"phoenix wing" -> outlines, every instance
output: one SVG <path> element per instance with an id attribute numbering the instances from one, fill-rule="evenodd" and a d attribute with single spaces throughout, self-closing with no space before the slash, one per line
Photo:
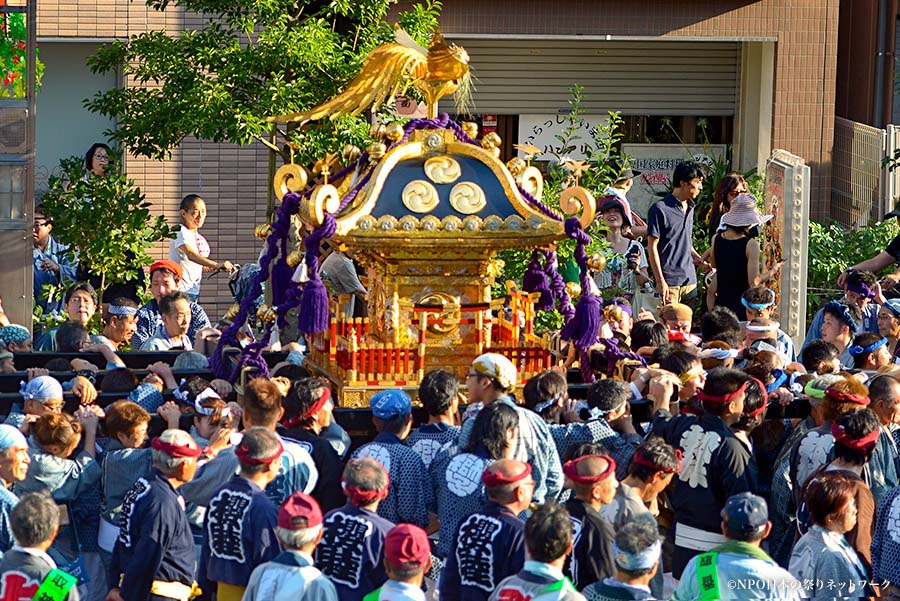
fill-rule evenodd
<path id="1" fill-rule="evenodd" d="M 327 102 L 307 111 L 268 118 L 269 122 L 283 123 L 294 122 L 302 123 L 327 117 L 334 119 L 346 115 L 357 115 L 370 106 L 376 109 L 388 99 L 393 98 L 404 85 L 404 80 L 411 78 L 415 79 L 424 77 L 427 71 L 427 55 L 418 48 L 411 48 L 400 43 L 387 43 L 375 48 L 366 59 L 360 72 L 345 91 Z"/>

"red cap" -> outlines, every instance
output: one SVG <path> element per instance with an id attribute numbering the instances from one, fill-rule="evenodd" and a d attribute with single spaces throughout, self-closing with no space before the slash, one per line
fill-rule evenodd
<path id="1" fill-rule="evenodd" d="M 279 511 L 277 522 L 277 526 L 290 530 L 299 530 L 317 526 L 323 524 L 323 516 L 319 505 L 315 499 L 302 492 L 296 492 L 286 499 Z"/>
<path id="2" fill-rule="evenodd" d="M 419 527 L 409 524 L 400 524 L 391 529 L 384 540 L 385 557 L 392 566 L 401 567 L 407 564 L 416 564 L 423 565 L 429 560 L 431 547 L 426 532 Z"/>
<path id="3" fill-rule="evenodd" d="M 183 276 L 183 271 L 179 263 L 166 259 L 157 261 L 151 264 L 149 272 L 152 277 L 153 272 L 159 269 L 164 269 L 172 272 L 179 281 Z"/>

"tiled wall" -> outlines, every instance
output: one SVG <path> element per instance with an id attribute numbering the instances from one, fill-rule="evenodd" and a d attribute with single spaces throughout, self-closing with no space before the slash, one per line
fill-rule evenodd
<path id="1" fill-rule="evenodd" d="M 640 2 L 612 0 L 445 0 L 441 25 L 445 32 L 496 35 L 589 35 L 742 38 L 777 38 L 773 133 L 772 144 L 805 158 L 813 173 L 810 217 L 821 220 L 829 215 L 837 39 L 838 0 L 645 0 Z M 177 204 L 185 193 L 197 192 L 206 198 L 210 215 L 202 232 L 208 237 L 214 258 L 241 262 L 254 261 L 261 245 L 253 236 L 253 227 L 264 220 L 267 189 L 267 152 L 260 146 L 243 148 L 188 140 L 164 163 L 134 157 L 128 162 L 129 173 L 173 223 L 178 223 Z M 39 37 L 123 37 L 159 27 L 174 32 L 201 26 L 204 20 L 196 16 L 186 16 L 173 6 L 163 14 L 149 9 L 139 0 L 42 0 L 39 4 Z M 201 299 L 214 320 L 232 301 L 223 275 L 203 285 Z"/>

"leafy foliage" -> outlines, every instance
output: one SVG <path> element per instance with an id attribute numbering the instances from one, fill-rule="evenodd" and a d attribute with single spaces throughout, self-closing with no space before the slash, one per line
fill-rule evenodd
<path id="1" fill-rule="evenodd" d="M 825 225 L 810 221 L 809 232 L 807 279 L 807 320 L 811 319 L 818 308 L 839 293 L 836 283 L 837 276 L 848 267 L 876 255 L 899 233 L 895 220 L 888 220 L 856 230 L 848 230 L 835 222 Z M 893 266 L 885 271 L 893 271 Z"/>
<path id="2" fill-rule="evenodd" d="M 140 84 L 99 92 L 85 103 L 89 109 L 116 120 L 116 130 L 109 133 L 113 139 L 136 154 L 163 159 L 187 136 L 218 142 L 227 141 L 242 145 L 256 140 L 268 145 L 272 128 L 265 117 L 306 110 L 337 94 L 357 74 L 367 53 L 377 45 L 393 39 L 393 31 L 384 20 L 392 3 L 378 0 L 147 0 L 147 6 L 163 11 L 170 3 L 184 10 L 209 14 L 205 28 L 171 37 L 164 31 L 151 31 L 105 45 L 88 61 L 93 73 L 122 73 L 125 78 Z M 318 123 L 285 132 L 297 148 L 296 161 L 310 165 L 327 152 L 349 143 L 363 146 L 369 126 L 364 115 Z M 421 43 L 427 43 L 427 36 L 437 24 L 440 1 L 425 0 L 399 16 L 399 23 Z M 274 148 L 288 161 L 291 152 L 283 146 Z"/>
<path id="3" fill-rule="evenodd" d="M 27 36 L 26 17 L 25 13 L 14 13 L 6 15 L 0 15 L 0 74 L 3 78 L 0 88 L 0 97 L 15 98 L 24 98 L 26 94 L 26 86 L 27 58 L 25 53 Z M 35 48 L 36 60 L 35 66 L 36 76 L 35 88 L 40 87 L 45 66 L 37 57 L 39 49 Z"/>
<path id="4" fill-rule="evenodd" d="M 151 203 L 146 202 L 141 190 L 123 173 L 120 160 L 110 160 L 104 176 L 91 175 L 87 178 L 83 157 L 74 156 L 60 161 L 60 176 L 52 176 L 49 181 L 49 190 L 42 199 L 45 214 L 53 218 L 53 236 L 77 254 L 79 263 L 93 273 L 101 276 L 100 297 L 107 286 L 113 283 L 123 283 L 137 278 L 140 266 L 152 261 L 147 252 L 153 243 L 175 237 L 175 230 L 167 225 L 164 217 L 151 215 Z"/>
<path id="5" fill-rule="evenodd" d="M 548 162 L 544 165 L 544 180 L 543 203 L 559 211 L 559 196 L 564 189 L 575 184 L 575 178 L 565 166 L 568 154 L 583 145 L 587 147 L 587 161 L 589 166 L 578 179 L 578 185 L 588 189 L 596 200 L 601 198 L 606 188 L 614 182 L 617 176 L 613 163 L 621 158 L 616 145 L 622 138 L 621 127 L 623 120 L 617 112 L 610 112 L 608 121 L 593 128 L 591 139 L 586 141 L 578 133 L 584 129 L 583 86 L 570 87 L 569 112 L 562 133 L 555 136 L 559 144 L 560 152 L 553 152 L 555 160 Z M 505 281 L 510 280 L 521 282 L 531 256 L 531 250 L 512 249 L 503 251 L 497 254 L 505 263 L 502 276 L 497 279 L 492 292 L 495 298 L 506 296 Z M 586 249 L 588 255 L 595 253 L 609 254 L 609 245 L 604 237 L 605 227 L 597 218 L 586 231 L 592 236 L 592 242 Z M 535 324 L 536 331 L 557 330 L 562 326 L 562 316 L 554 310 L 547 312 L 539 312 Z M 557 250 L 560 268 L 564 268 L 571 260 L 575 247 L 574 241 L 567 239 L 559 242 Z"/>

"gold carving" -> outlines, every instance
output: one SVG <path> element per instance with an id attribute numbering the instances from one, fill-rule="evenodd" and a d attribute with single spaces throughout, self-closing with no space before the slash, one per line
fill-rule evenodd
<path id="1" fill-rule="evenodd" d="M 469 182 L 461 182 L 453 187 L 450 192 L 449 201 L 452 207 L 458 212 L 465 215 L 475 214 L 482 210 L 487 204 L 483 190 L 476 184 Z"/>
<path id="2" fill-rule="evenodd" d="M 417 304 L 422 305 L 442 307 L 442 312 L 428 319 L 427 330 L 430 334 L 440 337 L 445 337 L 455 335 L 459 325 L 461 315 L 460 310 L 459 298 L 442 292 L 432 292 L 421 298 Z"/>
<path id="3" fill-rule="evenodd" d="M 575 298 L 581 295 L 582 291 L 582 288 L 580 284 L 576 282 L 567 282 L 565 286 L 567 294 L 572 298 Z"/>
<path id="4" fill-rule="evenodd" d="M 432 184 L 424 180 L 414 180 L 406 185 L 402 192 L 401 199 L 405 207 L 411 211 L 417 213 L 429 213 L 438 205 L 440 200 L 437 191 Z"/>
<path id="5" fill-rule="evenodd" d="M 439 184 L 447 184 L 452 183 L 460 177 L 461 173 L 461 168 L 459 163 L 453 158 L 446 156 L 433 157 L 425 161 L 424 170 L 428 178 L 433 182 Z"/>
<path id="6" fill-rule="evenodd" d="M 274 192 L 276 197 L 280 200 L 289 192 L 300 192 L 306 187 L 307 181 L 307 175 L 305 170 L 301 167 L 295 164 L 290 163 L 281 166 L 276 172 L 273 179 Z"/>
<path id="7" fill-rule="evenodd" d="M 340 197 L 336 188 L 329 184 L 323 184 L 315 189 L 310 198 L 301 202 L 298 208 L 298 212 L 302 220 L 316 227 L 320 225 L 324 222 L 325 213 L 334 214 L 338 209 L 340 205 Z"/>
<path id="8" fill-rule="evenodd" d="M 590 192 L 584 188 L 577 185 L 564 189 L 560 195 L 559 202 L 560 208 L 568 215 L 575 215 L 581 208 L 581 214 L 578 218 L 583 229 L 587 229 L 589 225 L 593 222 L 596 212 L 596 201 Z"/>
<path id="9" fill-rule="evenodd" d="M 541 201 L 544 181 L 540 170 L 532 166 L 527 166 L 516 179 L 523 189 L 534 198 Z"/>

